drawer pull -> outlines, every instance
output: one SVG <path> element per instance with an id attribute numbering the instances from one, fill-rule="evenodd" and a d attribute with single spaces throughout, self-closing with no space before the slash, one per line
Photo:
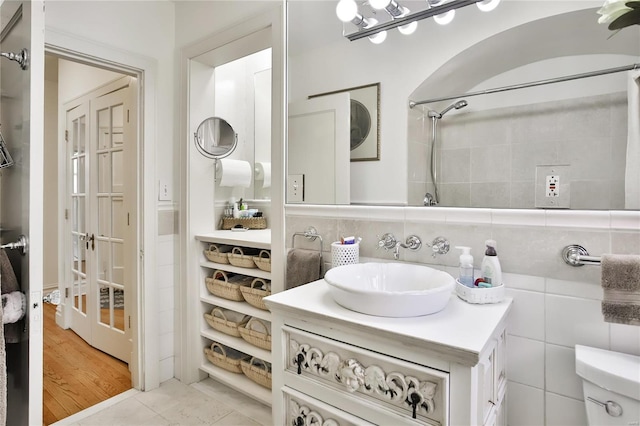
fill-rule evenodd
<path id="1" fill-rule="evenodd" d="M 297 373 L 298 375 L 302 374 L 302 365 L 305 360 L 305 355 L 301 353 L 298 353 L 296 357 L 295 363 L 297 366 Z"/>
<path id="2" fill-rule="evenodd" d="M 421 397 L 416 393 L 415 392 L 410 395 L 411 400 L 410 404 L 412 408 L 412 418 L 415 419 L 417 418 L 416 412 L 417 408 L 421 401 Z"/>

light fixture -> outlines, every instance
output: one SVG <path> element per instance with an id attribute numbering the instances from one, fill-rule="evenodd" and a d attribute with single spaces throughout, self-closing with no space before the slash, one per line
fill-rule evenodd
<path id="1" fill-rule="evenodd" d="M 358 27 L 358 31 L 346 34 L 345 37 L 352 41 L 367 37 L 374 43 L 381 43 L 386 37 L 386 31 L 396 28 L 403 34 L 412 34 L 416 29 L 418 21 L 432 17 L 440 24 L 444 25 L 452 20 L 455 14 L 455 10 L 475 3 L 481 11 L 491 11 L 499 4 L 500 0 L 428 0 L 421 2 L 425 6 L 420 10 L 411 12 L 405 7 L 400 5 L 398 1 L 404 0 L 339 0 L 336 10 L 339 19 L 344 22 L 349 22 Z M 385 14 L 377 14 L 377 10 L 385 10 L 389 16 L 387 20 L 383 18 Z M 375 14 L 382 22 L 362 15 Z M 362 12 L 358 10 L 359 6 L 363 8 Z M 367 14 L 366 8 L 370 8 Z"/>
<path id="2" fill-rule="evenodd" d="M 441 25 L 446 25 L 452 22 L 455 16 L 455 8 L 444 13 L 433 16 L 435 22 Z M 427 0 L 430 6 L 437 6 L 446 2 L 443 0 Z"/>
<path id="3" fill-rule="evenodd" d="M 477 5 L 478 9 L 484 12 L 488 12 L 493 10 L 499 5 L 500 1 L 501 0 L 484 0 L 477 3 L 476 2 L 476 7 Z"/>

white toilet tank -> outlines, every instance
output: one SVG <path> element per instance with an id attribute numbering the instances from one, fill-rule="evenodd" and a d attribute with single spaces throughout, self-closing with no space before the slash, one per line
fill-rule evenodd
<path id="1" fill-rule="evenodd" d="M 589 425 L 611 425 L 640 426 L 640 357 L 576 344 L 575 348 L 576 366 L 576 372 L 583 380 L 583 391 Z"/>

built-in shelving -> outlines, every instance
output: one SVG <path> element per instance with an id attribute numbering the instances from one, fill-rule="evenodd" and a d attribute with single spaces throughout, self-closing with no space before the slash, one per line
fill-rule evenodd
<path id="1" fill-rule="evenodd" d="M 271 390 L 261 386 L 249 379 L 243 374 L 232 373 L 210 363 L 204 354 L 204 349 L 214 341 L 270 363 L 272 363 L 272 352 L 253 345 L 239 337 L 228 335 L 210 327 L 204 319 L 204 313 L 210 313 L 214 306 L 231 310 L 263 320 L 271 322 L 272 318 L 270 312 L 255 307 L 243 301 L 235 301 L 222 298 L 211 294 L 206 287 L 205 278 L 210 277 L 215 270 L 221 270 L 246 276 L 271 280 L 271 273 L 257 268 L 243 268 L 228 264 L 215 263 L 207 260 L 201 250 L 202 257 L 199 263 L 200 291 L 200 297 L 201 307 L 198 311 L 200 328 L 202 359 L 200 369 L 214 379 L 250 396 L 267 405 L 271 405 Z M 237 232 L 222 230 L 194 236 L 196 240 L 201 242 L 202 250 L 207 249 L 209 244 L 223 244 L 237 247 L 269 250 L 271 246 L 271 237 L 270 230 L 251 230 L 244 232 Z"/>

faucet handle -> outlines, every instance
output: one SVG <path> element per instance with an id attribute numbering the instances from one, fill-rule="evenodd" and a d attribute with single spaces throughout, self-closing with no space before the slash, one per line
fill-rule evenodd
<path id="1" fill-rule="evenodd" d="M 450 242 L 445 238 L 440 236 L 435 238 L 430 245 L 432 249 L 432 257 L 436 257 L 437 254 L 445 254 L 449 252 L 450 246 Z"/>
<path id="2" fill-rule="evenodd" d="M 393 235 L 389 233 L 386 233 L 381 236 L 379 235 L 377 236 L 379 240 L 378 243 L 378 249 L 383 248 L 386 250 L 394 249 L 397 243 L 396 239 Z"/>

